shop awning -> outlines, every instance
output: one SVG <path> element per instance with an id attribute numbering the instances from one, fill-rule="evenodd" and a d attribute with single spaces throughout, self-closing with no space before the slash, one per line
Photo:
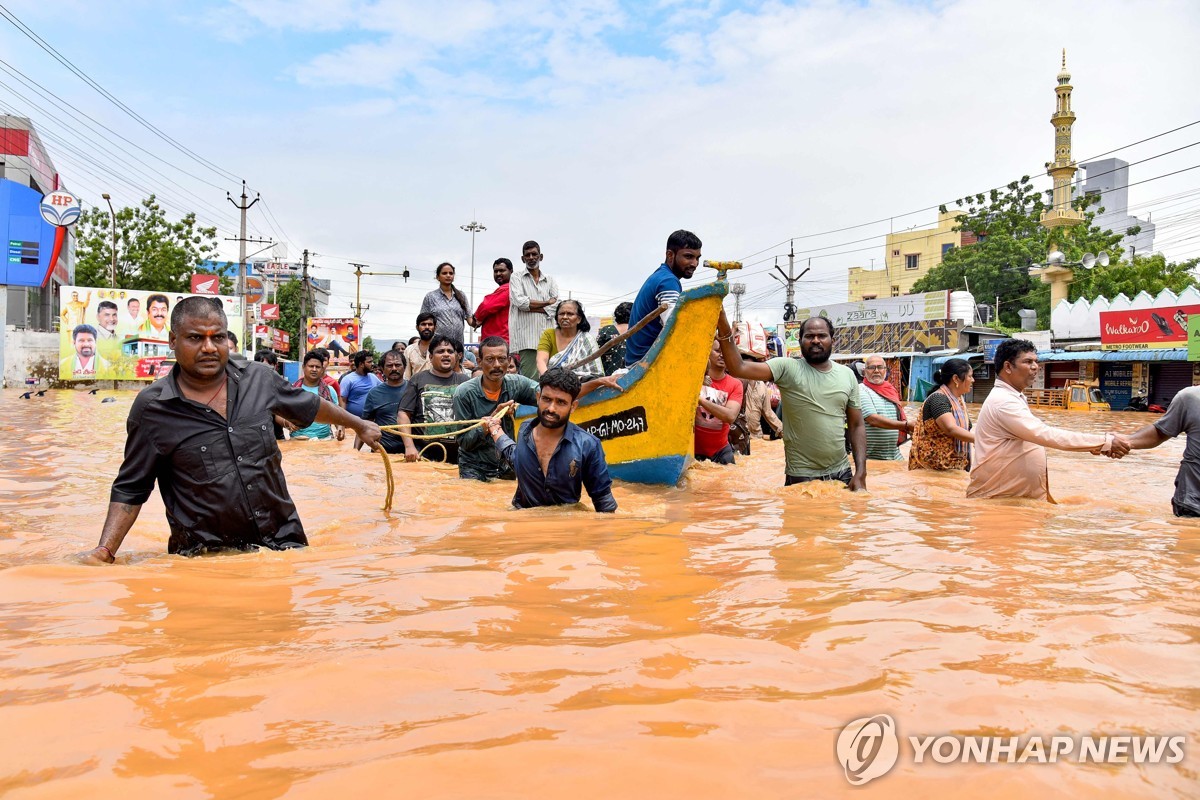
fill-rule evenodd
<path id="1" fill-rule="evenodd" d="M 1183 348 L 1155 348 L 1149 349 L 1110 351 L 1102 350 L 1070 351 L 1041 351 L 1037 353 L 1039 361 L 1085 361 L 1118 362 L 1187 361 L 1187 350 Z"/>

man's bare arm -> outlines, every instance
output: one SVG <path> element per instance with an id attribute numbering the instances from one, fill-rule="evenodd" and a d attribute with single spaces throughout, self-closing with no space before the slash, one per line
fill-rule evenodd
<path id="1" fill-rule="evenodd" d="M 85 563 L 96 564 L 107 564 L 115 561 L 115 555 L 128 532 L 138 517 L 142 506 L 115 502 L 110 502 L 98 546 L 87 553 L 81 554 L 81 558 Z"/>
<path id="2" fill-rule="evenodd" d="M 774 376 L 769 365 L 765 363 L 744 362 L 733 341 L 733 332 L 723 308 L 722 308 L 718 321 L 717 337 L 725 364 L 726 371 L 732 376 L 737 378 L 766 381 L 774 381 Z"/>

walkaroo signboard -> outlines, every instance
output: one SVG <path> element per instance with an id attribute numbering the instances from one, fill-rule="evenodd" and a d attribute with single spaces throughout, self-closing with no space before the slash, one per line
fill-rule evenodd
<path id="1" fill-rule="evenodd" d="M 1120 350 L 1166 348 L 1186 348 L 1188 344 L 1187 328 L 1189 315 L 1200 314 L 1200 305 L 1164 306 L 1151 308 L 1101 312 L 1099 316 L 1102 350 Z"/>
<path id="2" fill-rule="evenodd" d="M 155 292 L 151 291 L 63 286 L 60 290 L 60 360 L 59 377 L 63 380 L 149 380 L 156 377 L 159 365 L 172 355 L 169 340 L 171 310 L 185 297 L 204 296 L 221 301 L 229 321 L 229 328 L 241 341 L 245 341 L 241 300 L 234 297 Z"/>
<path id="3" fill-rule="evenodd" d="M 349 366 L 349 356 L 358 350 L 361 342 L 360 321 L 355 318 L 308 318 L 307 323 L 306 350 L 311 350 L 322 347 L 328 350 L 331 356 L 330 365 L 340 367 Z"/>

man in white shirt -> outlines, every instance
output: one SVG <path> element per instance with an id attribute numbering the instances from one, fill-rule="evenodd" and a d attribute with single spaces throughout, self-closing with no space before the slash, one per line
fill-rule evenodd
<path id="1" fill-rule="evenodd" d="M 1128 440 L 1119 434 L 1086 434 L 1050 427 L 1033 415 L 1023 394 L 1024 390 L 1032 386 L 1039 370 L 1036 347 L 1027 340 L 1010 339 L 1001 343 L 997 349 L 994 362 L 997 378 L 995 385 L 984 402 L 975 426 L 975 462 L 971 470 L 967 498 L 1022 497 L 1054 502 L 1048 487 L 1048 474 L 1045 447 L 1069 451 L 1086 451 L 1119 459 L 1131 449 Z"/>
<path id="2" fill-rule="evenodd" d="M 558 287 L 554 279 L 544 274 L 541 266 L 543 255 L 537 242 L 531 240 L 524 244 L 522 250 L 522 260 L 527 268 L 510 279 L 509 337 L 510 351 L 520 354 L 520 373 L 534 380 L 539 378 L 536 361 L 539 341 L 544 331 L 554 326 L 559 295 Z"/>

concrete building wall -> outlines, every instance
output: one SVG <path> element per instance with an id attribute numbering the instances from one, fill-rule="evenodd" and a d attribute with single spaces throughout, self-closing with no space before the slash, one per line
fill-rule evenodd
<path id="1" fill-rule="evenodd" d="M 884 268 L 874 270 L 861 267 L 850 267 L 848 274 L 848 301 L 857 301 L 898 296 L 911 293 L 915 283 L 942 262 L 943 255 L 949 248 L 962 246 L 962 233 L 953 230 L 959 210 L 949 210 L 939 215 L 937 224 L 932 227 L 889 234 L 885 241 Z"/>
<path id="2" fill-rule="evenodd" d="M 1139 254 L 1148 255 L 1153 251 L 1155 227 L 1151 221 L 1139 219 L 1128 212 L 1128 185 L 1130 181 L 1128 163 L 1118 158 L 1107 158 L 1079 164 L 1081 179 L 1076 182 L 1076 194 L 1100 193 L 1104 213 L 1097 216 L 1095 223 L 1098 227 L 1122 234 L 1134 226 L 1142 228 L 1138 234 L 1124 237 L 1120 246 L 1128 253 L 1132 247 Z"/>

